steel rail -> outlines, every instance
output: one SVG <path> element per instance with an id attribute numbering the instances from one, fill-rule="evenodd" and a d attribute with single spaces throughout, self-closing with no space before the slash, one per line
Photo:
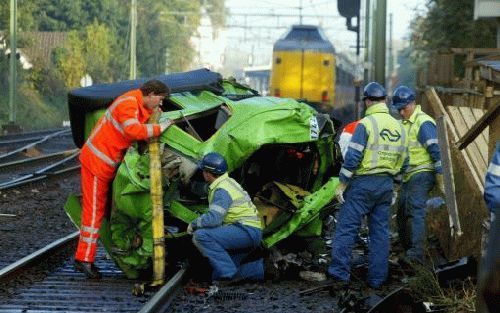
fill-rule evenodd
<path id="1" fill-rule="evenodd" d="M 140 313 L 168 312 L 168 309 L 175 296 L 177 291 L 182 283 L 185 279 L 187 275 L 187 268 L 182 268 L 157 292 L 155 294 L 143 307 L 139 312 Z"/>
<path id="2" fill-rule="evenodd" d="M 61 160 L 41 169 L 37 170 L 36 172 L 19 177 L 5 182 L 0 183 L 0 190 L 3 190 L 33 182 L 48 178 L 48 177 L 53 176 L 59 175 L 76 170 L 82 167 L 79 165 L 74 166 L 59 170 L 60 171 L 48 172 L 52 169 L 73 159 L 79 155 L 79 152 L 77 152 Z"/>
<path id="3" fill-rule="evenodd" d="M 70 130 L 62 130 L 45 136 L 41 139 L 24 146 L 21 147 L 6 153 L 0 155 L 0 159 L 2 159 L 21 152 L 28 149 L 33 147 L 50 139 L 57 136 L 70 132 Z"/>
<path id="4" fill-rule="evenodd" d="M 79 230 L 57 240 L 41 249 L 5 267 L 0 270 L 0 283 L 7 285 L 22 273 L 35 269 L 35 274 L 27 273 L 28 284 L 21 284 L 17 295 L 0 304 L 0 312 L 20 312 L 24 311 L 49 312 L 56 311 L 79 312 L 167 312 L 170 306 L 187 275 L 187 268 L 180 268 L 165 285 L 153 293 L 153 289 L 147 292 L 148 302 L 144 303 L 143 297 L 135 297 L 132 293 L 134 281 L 123 278 L 123 273 L 113 265 L 111 260 L 104 261 L 104 251 L 99 251 L 100 267 L 104 275 L 103 279 L 98 281 L 85 279 L 83 274 L 73 270 L 72 259 L 71 255 L 61 265 L 47 273 L 46 277 L 33 280 L 29 275 L 37 275 L 35 268 L 49 258 L 67 250 L 68 245 L 75 244 L 79 237 Z"/>
<path id="5" fill-rule="evenodd" d="M 66 150 L 43 155 L 14 161 L 4 163 L 0 163 L 0 169 L 17 166 L 20 165 L 24 165 L 44 160 L 49 159 L 60 156 L 64 156 L 72 154 L 78 152 L 79 149 L 69 149 L 71 150 Z"/>
<path id="6" fill-rule="evenodd" d="M 70 128 L 68 127 L 61 127 L 63 128 L 58 128 L 42 130 L 27 132 L 11 134 L 3 135 L 0 136 L 0 145 L 3 144 L 9 144 L 11 143 L 27 141 L 28 139 L 32 140 L 36 138 L 40 139 L 49 134 L 57 132 L 63 130 L 70 130 Z"/>
<path id="7" fill-rule="evenodd" d="M 75 232 L 71 234 L 59 239 L 21 259 L 1 269 L 0 270 L 0 282 L 4 282 L 10 277 L 32 265 L 32 264 L 53 254 L 73 241 L 77 240 L 79 236 L 79 231 L 75 231 Z"/>

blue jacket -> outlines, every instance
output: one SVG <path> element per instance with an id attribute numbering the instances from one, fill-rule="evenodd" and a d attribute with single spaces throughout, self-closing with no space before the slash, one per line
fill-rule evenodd
<path id="1" fill-rule="evenodd" d="M 497 141 L 496 145 L 496 149 L 486 175 L 485 182 L 484 198 L 488 207 L 490 212 L 494 212 L 500 208 L 500 141 Z"/>
<path id="2" fill-rule="evenodd" d="M 207 212 L 203 214 L 191 223 L 194 229 L 212 227 L 216 227 L 222 225 L 226 213 L 231 206 L 233 201 L 229 194 L 226 190 L 221 188 L 217 188 L 214 192 L 213 201 L 209 204 L 209 208 Z"/>

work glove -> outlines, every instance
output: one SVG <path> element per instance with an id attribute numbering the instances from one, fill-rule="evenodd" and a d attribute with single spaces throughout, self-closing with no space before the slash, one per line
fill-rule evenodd
<path id="1" fill-rule="evenodd" d="M 340 204 L 342 204 L 345 202 L 344 195 L 343 195 L 346 188 L 347 187 L 345 183 L 340 182 L 337 187 L 335 191 L 335 194 L 337 199 Z"/>
<path id="2" fill-rule="evenodd" d="M 191 223 L 189 223 L 186 231 L 187 234 L 192 234 L 193 232 L 193 227 Z"/>
<path id="3" fill-rule="evenodd" d="M 436 174 L 436 183 L 439 189 L 444 196 L 445 193 L 444 181 L 443 174 Z"/>
<path id="4" fill-rule="evenodd" d="M 170 119 L 166 119 L 166 120 L 160 123 L 159 126 L 160 124 L 160 129 L 162 133 L 170 126 L 176 123 L 174 121 Z"/>

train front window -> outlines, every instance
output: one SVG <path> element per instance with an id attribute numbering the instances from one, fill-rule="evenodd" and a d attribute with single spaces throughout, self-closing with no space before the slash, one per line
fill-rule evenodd
<path id="1" fill-rule="evenodd" d="M 286 40 L 307 41 L 320 41 L 324 40 L 321 36 L 321 34 L 319 33 L 317 28 L 311 29 L 301 28 L 303 29 L 292 28 L 292 30 L 287 34 L 285 38 Z"/>

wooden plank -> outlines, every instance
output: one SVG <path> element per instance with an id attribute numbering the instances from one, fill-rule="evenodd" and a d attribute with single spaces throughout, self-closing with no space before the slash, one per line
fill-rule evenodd
<path id="1" fill-rule="evenodd" d="M 444 115 L 447 120 L 450 121 L 450 119 L 447 112 L 446 112 L 442 103 L 434 88 L 431 87 L 426 89 L 425 93 L 430 105 L 431 109 L 436 112 L 435 116 L 438 118 Z M 472 162 L 469 157 L 465 150 L 459 150 L 466 165 L 469 170 L 465 175 L 469 176 L 471 184 L 473 181 L 481 193 L 484 193 L 484 182 L 483 178 L 478 176 L 477 172 L 473 170 Z M 452 137 L 449 141 L 451 143 L 458 141 L 458 137 L 456 129 L 452 123 L 447 123 L 448 127 L 447 128 L 450 133 L 451 133 Z"/>
<path id="2" fill-rule="evenodd" d="M 484 135 L 484 130 L 473 142 L 477 147 L 486 167 L 487 167 L 488 161 L 487 157 L 488 153 L 488 143 Z M 459 110 L 467 126 L 467 131 L 474 126 L 477 121 L 475 116 L 471 108 L 467 107 L 458 107 Z"/>
<path id="3" fill-rule="evenodd" d="M 484 114 L 485 114 L 486 110 L 480 108 L 484 107 L 482 106 L 481 105 L 479 109 L 470 108 L 476 120 L 476 124 L 481 119 Z M 488 135 L 489 127 L 487 127 L 481 132 L 481 136 L 484 138 L 484 142 L 485 141 L 487 145 L 489 140 Z M 486 160 L 487 158 L 487 152 L 486 154 Z"/>
<path id="4" fill-rule="evenodd" d="M 455 193 L 455 186 L 449 141 L 446 129 L 446 120 L 444 115 L 436 119 L 438 140 L 441 153 L 441 158 L 445 191 L 446 204 L 448 210 L 450 225 L 451 235 L 453 238 L 455 234 L 459 238 L 462 234 Z"/>
<path id="5" fill-rule="evenodd" d="M 467 53 L 472 51 L 475 54 L 480 55 L 497 54 L 499 53 L 499 49 L 497 48 L 451 48 L 451 51 L 456 54 L 467 54 Z"/>
<path id="6" fill-rule="evenodd" d="M 429 105 L 434 114 L 434 115 L 436 119 L 443 115 L 447 115 L 446 110 L 445 112 L 444 107 L 439 97 L 436 92 L 435 88 L 431 87 L 427 87 L 425 92 L 427 100 L 429 101 Z"/>
<path id="7" fill-rule="evenodd" d="M 480 177 L 484 177 L 487 168 L 486 164 L 482 158 L 479 150 L 475 142 L 474 142 L 465 149 L 470 158 L 472 162 L 473 167 L 477 173 Z M 468 127 L 461 114 L 457 107 L 448 106 L 447 109 L 452 122 L 456 128 L 458 136 L 462 136 L 468 131 Z"/>
<path id="8" fill-rule="evenodd" d="M 471 142 L 497 117 L 500 111 L 500 102 L 498 102 L 493 105 L 488 110 L 474 126 L 457 142 L 458 149 L 461 150 L 465 148 Z"/>

